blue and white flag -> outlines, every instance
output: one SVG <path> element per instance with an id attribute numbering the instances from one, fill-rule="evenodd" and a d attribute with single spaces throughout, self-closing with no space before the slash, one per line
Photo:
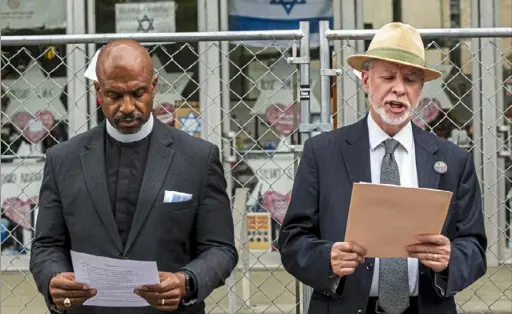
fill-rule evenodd
<path id="1" fill-rule="evenodd" d="M 310 42 L 312 47 L 319 46 L 319 21 L 328 20 L 332 29 L 333 19 L 332 0 L 230 0 L 229 11 L 229 29 L 233 31 L 250 31 L 273 30 L 295 30 L 299 29 L 299 21 L 308 21 L 310 25 Z M 249 45 L 254 45 L 254 42 L 248 42 Z M 268 44 L 268 41 L 260 44 Z"/>

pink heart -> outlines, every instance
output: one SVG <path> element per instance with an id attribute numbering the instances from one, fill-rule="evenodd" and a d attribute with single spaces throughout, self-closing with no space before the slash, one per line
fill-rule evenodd
<path id="1" fill-rule="evenodd" d="M 263 196 L 263 206 L 278 222 L 282 223 L 285 215 L 287 211 L 291 198 L 291 193 L 282 194 L 274 191 L 266 191 Z"/>
<path id="2" fill-rule="evenodd" d="M 168 103 L 160 103 L 154 108 L 153 109 L 153 113 L 157 119 L 158 119 L 162 122 L 171 126 L 174 126 L 174 107 L 172 104 Z"/>
<path id="3" fill-rule="evenodd" d="M 287 105 L 281 104 L 271 104 L 267 109 L 265 115 L 266 115 L 266 119 L 269 124 L 277 129 L 277 131 L 284 135 L 290 135 L 294 130 L 294 104 Z M 295 107 L 297 111 L 297 122 L 300 118 L 300 106 L 295 103 Z"/>
<path id="4" fill-rule="evenodd" d="M 30 206 L 35 203 L 29 199 L 25 201 L 17 197 L 11 197 L 13 198 L 8 198 L 3 202 L 2 206 L 4 210 L 5 215 L 12 221 L 23 228 L 30 229 L 32 228 L 32 220 L 31 215 L 32 207 Z"/>
<path id="5" fill-rule="evenodd" d="M 15 113 L 12 118 L 13 125 L 17 128 L 18 132 L 22 133 L 27 140 L 34 144 L 40 142 L 50 131 L 54 124 L 54 120 L 53 116 L 51 112 L 47 110 L 42 110 L 37 113 L 34 118 L 29 112 L 24 111 Z"/>
<path id="6" fill-rule="evenodd" d="M 441 106 L 438 100 L 434 98 L 433 99 L 425 98 L 421 100 L 416 109 L 417 116 L 414 120 L 414 122 L 418 127 L 423 128 L 427 124 L 435 120 L 435 118 L 439 115 Z"/>

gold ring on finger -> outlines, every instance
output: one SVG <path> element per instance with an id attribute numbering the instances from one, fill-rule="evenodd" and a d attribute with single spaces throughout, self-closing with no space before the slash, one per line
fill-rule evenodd
<path id="1" fill-rule="evenodd" d="M 64 302 L 64 306 L 66 307 L 70 307 L 71 306 L 71 302 L 69 298 L 65 298 Z"/>
<path id="2" fill-rule="evenodd" d="M 165 304 L 165 299 L 162 299 L 161 304 L 163 307 Z"/>

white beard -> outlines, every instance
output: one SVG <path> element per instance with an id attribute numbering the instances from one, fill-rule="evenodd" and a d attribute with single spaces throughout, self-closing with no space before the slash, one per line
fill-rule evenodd
<path id="1" fill-rule="evenodd" d="M 416 108 L 419 103 L 419 98 L 417 103 L 416 106 L 409 106 L 406 111 L 399 116 L 394 115 L 392 116 L 386 113 L 385 107 L 383 104 L 377 105 L 372 99 L 372 95 L 370 95 L 369 100 L 370 100 L 370 104 L 373 108 L 377 115 L 387 124 L 395 126 L 404 124 L 405 123 L 412 118 L 414 112 L 412 108 Z"/>

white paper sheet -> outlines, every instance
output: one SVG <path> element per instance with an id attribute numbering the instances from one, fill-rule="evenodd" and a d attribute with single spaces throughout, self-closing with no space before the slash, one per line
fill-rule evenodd
<path id="1" fill-rule="evenodd" d="M 159 284 L 159 276 L 156 262 L 152 261 L 138 261 L 109 258 L 71 251 L 71 255 L 75 276 L 77 282 L 86 284 L 91 288 L 97 289 L 97 294 L 93 297 L 84 302 L 84 305 L 92 306 L 115 307 L 141 307 L 150 305 L 144 299 L 134 293 L 134 289 L 139 288 L 143 285 Z"/>

